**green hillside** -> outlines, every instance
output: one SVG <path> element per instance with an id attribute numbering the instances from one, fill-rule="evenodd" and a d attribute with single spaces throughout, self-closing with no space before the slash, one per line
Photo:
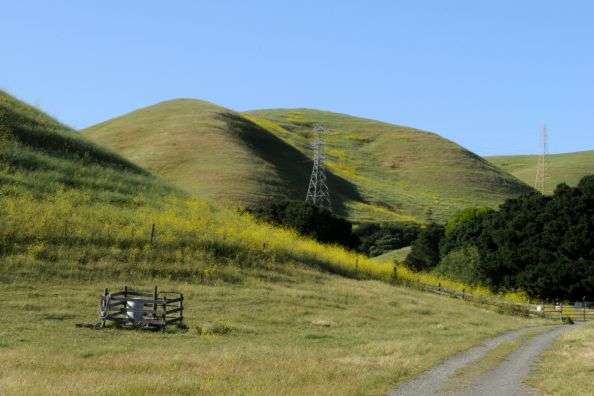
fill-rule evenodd
<path id="1" fill-rule="evenodd" d="M 204 101 L 185 99 L 180 99 L 160 103 L 99 124 L 84 131 L 87 136 L 169 181 L 188 192 L 231 205 L 245 205 L 270 196 L 283 196 L 304 197 L 312 161 L 302 153 L 273 134 L 235 112 Z M 360 199 L 353 185 L 331 174 L 328 182 L 337 195 L 337 209 L 341 209 L 341 202 Z"/>
<path id="2" fill-rule="evenodd" d="M 435 219 L 443 219 L 454 211 L 469 206 L 495 206 L 506 198 L 528 191 L 529 187 L 463 148 L 434 134 L 418 130 L 340 114 L 311 110 L 267 110 L 239 113 L 203 101 L 182 99 L 164 102 L 144 108 L 86 129 L 84 133 L 90 138 L 164 178 L 186 191 L 235 206 L 242 206 L 269 196 L 304 197 L 311 166 L 311 129 L 316 122 L 328 128 L 327 141 L 329 184 L 335 208 L 339 213 L 357 221 L 426 220 L 428 211 L 432 211 Z"/>
<path id="3" fill-rule="evenodd" d="M 0 91 L 0 194 L 7 196 L 18 194 L 33 194 L 38 197 L 59 191 L 74 191 L 83 192 L 98 201 L 115 202 L 125 202 L 141 194 L 151 196 L 171 193 L 171 189 L 142 169 L 112 152 L 108 151 L 81 137 L 79 133 L 53 119 L 42 112 L 18 100 L 5 92 Z"/>
<path id="4" fill-rule="evenodd" d="M 552 193 L 557 185 L 563 182 L 575 187 L 583 176 L 594 174 L 594 150 L 579 152 L 548 155 L 546 162 L 546 179 L 545 188 L 547 193 Z M 510 156 L 497 156 L 485 157 L 491 162 L 505 171 L 510 173 L 526 183 L 531 185 L 535 184 L 536 170 L 539 156 L 535 155 L 514 155 Z"/>
<path id="5" fill-rule="evenodd" d="M 367 220 L 398 218 L 407 218 L 424 221 L 430 208 L 434 218 L 441 219 L 466 206 L 495 206 L 507 198 L 530 190 L 530 188 L 515 178 L 501 171 L 477 155 L 435 134 L 419 130 L 336 113 L 306 109 L 278 109 L 248 112 L 246 116 L 263 125 L 271 125 L 268 129 L 305 153 L 309 153 L 308 145 L 313 124 L 321 124 L 329 130 L 326 136 L 327 146 L 328 166 L 331 171 L 356 185 L 365 202 L 348 202 L 351 215 L 356 219 Z"/>

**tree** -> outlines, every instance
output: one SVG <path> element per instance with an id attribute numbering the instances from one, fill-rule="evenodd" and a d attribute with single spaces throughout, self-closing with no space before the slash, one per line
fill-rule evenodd
<path id="1" fill-rule="evenodd" d="M 274 224 L 281 225 L 294 229 L 298 232 L 303 235 L 309 236 L 323 243 L 334 243 L 342 245 L 348 248 L 355 248 L 358 244 L 358 239 L 352 234 L 352 224 L 347 220 L 337 217 L 329 211 L 302 201 L 297 201 L 285 200 L 279 201 L 265 200 L 246 210 L 257 218 Z"/>
<path id="2" fill-rule="evenodd" d="M 413 269 L 418 271 L 431 269 L 439 263 L 440 259 L 440 243 L 445 234 L 444 226 L 433 223 L 421 230 L 418 237 L 413 244 L 411 251 L 406 258 L 405 262 Z"/>
<path id="3" fill-rule="evenodd" d="M 535 193 L 508 200 L 496 211 L 483 213 L 460 223 L 447 232 L 441 246 L 441 253 L 444 264 L 440 270 L 452 265 L 451 260 L 453 254 L 474 245 L 478 252 L 478 262 L 473 270 L 475 281 L 497 291 L 521 289 L 533 297 L 550 299 L 561 298 L 567 299 L 594 298 L 594 176 L 587 176 L 574 188 L 564 184 L 559 185 L 552 196 L 548 197 Z M 455 267 L 461 277 L 470 273 Z"/>

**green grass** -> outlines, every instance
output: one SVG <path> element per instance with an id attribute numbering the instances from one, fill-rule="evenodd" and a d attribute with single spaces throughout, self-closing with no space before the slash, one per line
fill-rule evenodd
<path id="1" fill-rule="evenodd" d="M 380 261 L 389 261 L 393 262 L 404 263 L 406 258 L 411 251 L 411 247 L 409 246 L 403 248 L 390 251 L 383 254 L 379 256 L 373 258 L 373 260 Z"/>
<path id="2" fill-rule="evenodd" d="M 336 113 L 306 109 L 278 109 L 248 112 L 248 116 L 273 122 L 281 127 L 270 130 L 309 155 L 308 143 L 312 124 L 321 124 L 329 130 L 326 136 L 329 170 L 355 184 L 364 199 L 363 204 L 355 202 L 349 204 L 353 219 L 374 221 L 381 219 L 426 221 L 428 208 L 433 211 L 433 218 L 442 220 L 457 210 L 470 206 L 495 206 L 507 198 L 529 190 L 522 182 L 494 167 L 483 159 L 456 144 L 430 132 Z"/>
<path id="3" fill-rule="evenodd" d="M 495 206 L 505 199 L 530 190 L 523 183 L 498 169 L 474 154 L 435 134 L 418 130 L 340 114 L 311 110 L 267 110 L 239 113 L 202 101 L 185 99 L 164 102 L 133 112 L 86 129 L 85 135 L 159 175 L 186 191 L 235 206 L 243 206 L 265 197 L 274 196 L 304 197 L 311 168 L 311 131 L 313 124 L 318 123 L 328 128 L 327 147 L 330 190 L 338 213 L 357 221 L 427 221 L 427 210 L 432 210 L 436 219 L 443 219 L 457 210 L 470 206 Z"/>
<path id="4" fill-rule="evenodd" d="M 566 183 L 571 186 L 576 186 L 583 176 L 594 174 L 594 150 L 579 152 L 549 155 L 547 158 L 546 169 L 546 176 L 545 189 L 548 194 L 552 193 L 557 185 L 561 183 Z M 537 164 L 539 156 L 533 155 L 518 155 L 516 156 L 503 156 L 485 157 L 491 162 L 505 171 L 510 173 L 526 183 L 533 186 L 535 182 Z"/>
<path id="5" fill-rule="evenodd" d="M 84 134 L 95 141 L 112 149 L 134 162 L 159 175 L 185 191 L 226 204 L 231 207 L 248 205 L 262 199 L 277 196 L 305 197 L 311 162 L 309 158 L 273 134 L 237 113 L 204 101 L 185 99 L 179 99 L 160 103 L 99 124 L 85 130 Z M 336 195 L 337 210 L 346 213 L 342 202 L 359 199 L 355 187 L 343 179 L 330 175 L 331 182 Z"/>
<path id="6" fill-rule="evenodd" d="M 150 290 L 155 283 L 163 289 L 175 289 L 184 292 L 188 330 L 163 333 L 108 329 L 96 330 L 76 328 L 74 324 L 96 321 L 98 297 L 104 287 L 119 288 L 127 281 L 22 281 L 0 285 L 0 316 L 4 320 L 0 332 L 0 394 L 123 394 L 127 395 L 156 394 L 312 394 L 377 395 L 439 362 L 447 356 L 479 343 L 483 339 L 503 331 L 528 325 L 531 321 L 481 309 L 465 303 L 375 281 L 358 281 L 322 273 L 296 265 L 287 265 L 274 273 L 248 269 L 243 283 L 235 285 L 223 282 L 204 284 L 156 279 L 127 283 Z"/>
<path id="7" fill-rule="evenodd" d="M 26 194 L 41 199 L 48 194 L 67 191 L 83 192 L 97 202 L 130 203 L 134 200 L 154 201 L 166 195 L 175 194 L 174 190 L 141 168 L 116 154 L 96 145 L 81 137 L 78 133 L 36 109 L 16 99 L 5 92 L 0 91 L 0 196 L 9 197 Z"/>
<path id="8" fill-rule="evenodd" d="M 551 395 L 584 396 L 592 394 L 592 386 L 594 375 L 594 322 L 589 322 L 588 324 L 563 334 L 541 357 L 529 382 L 531 386 L 537 389 L 544 395 Z"/>

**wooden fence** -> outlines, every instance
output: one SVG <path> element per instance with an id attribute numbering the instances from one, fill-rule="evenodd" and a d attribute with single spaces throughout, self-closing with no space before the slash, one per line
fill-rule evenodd
<path id="1" fill-rule="evenodd" d="M 183 314 L 184 308 L 183 303 L 184 299 L 183 294 L 176 292 L 160 292 L 156 286 L 153 292 L 146 292 L 130 289 L 126 286 L 120 291 L 111 294 L 106 288 L 100 302 L 100 325 L 103 326 L 109 321 L 113 322 L 116 326 L 120 327 L 129 326 L 127 327 L 162 329 L 169 325 L 174 324 L 181 325 L 184 318 Z"/>
<path id="2" fill-rule="evenodd" d="M 574 321 L 590 321 L 594 320 L 594 303 L 592 302 L 581 301 L 567 304 L 540 304 L 536 306 L 535 313 L 545 318 L 561 320 L 564 318 L 568 318 Z"/>

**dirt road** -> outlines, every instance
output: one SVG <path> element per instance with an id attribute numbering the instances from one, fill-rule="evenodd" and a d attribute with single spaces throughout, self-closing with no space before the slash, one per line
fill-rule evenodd
<path id="1" fill-rule="evenodd" d="M 451 391 L 451 383 L 456 381 L 455 374 L 461 370 L 476 363 L 490 351 L 505 342 L 512 341 L 526 333 L 529 329 L 524 329 L 507 333 L 486 341 L 482 344 L 452 357 L 425 373 L 387 394 L 391 396 L 465 395 L 463 396 L 478 395 L 483 396 L 488 395 L 509 396 L 535 395 L 535 392 L 522 383 L 527 377 L 534 361 L 553 340 L 563 332 L 570 330 L 572 326 L 559 326 L 547 327 L 543 332 L 528 339 L 496 365 L 482 374 L 471 382 Z"/>

